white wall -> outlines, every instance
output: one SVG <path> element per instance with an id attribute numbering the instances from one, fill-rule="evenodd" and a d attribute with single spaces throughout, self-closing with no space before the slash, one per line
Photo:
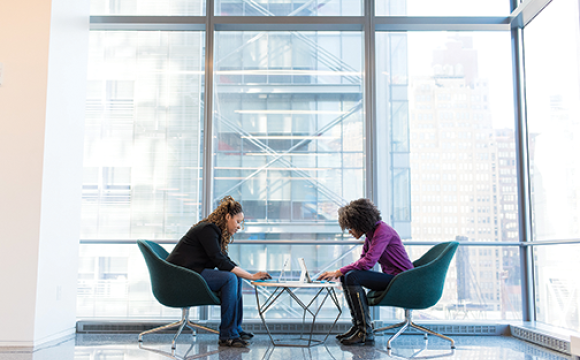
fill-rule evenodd
<path id="1" fill-rule="evenodd" d="M 0 250 L 0 346 L 32 347 L 73 332 L 75 324 L 75 312 L 83 143 L 83 131 L 88 41 L 89 0 L 25 0 L 3 2 L 0 14 L 0 61 L 4 66 L 3 83 L 0 87 Z"/>

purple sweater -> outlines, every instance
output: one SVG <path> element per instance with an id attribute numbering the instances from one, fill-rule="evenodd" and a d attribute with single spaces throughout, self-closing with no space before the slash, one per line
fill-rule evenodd
<path id="1" fill-rule="evenodd" d="M 400 273 L 413 268 L 413 265 L 408 256 L 402 244 L 400 237 L 394 229 L 382 221 L 376 223 L 375 229 L 367 232 L 360 259 L 351 264 L 339 269 L 343 275 L 352 270 L 370 270 L 378 261 L 381 266 L 382 272 L 387 274 L 396 275 Z"/>

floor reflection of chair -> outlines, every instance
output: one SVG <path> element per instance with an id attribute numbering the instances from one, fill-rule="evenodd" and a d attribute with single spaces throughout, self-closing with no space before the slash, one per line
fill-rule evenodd
<path id="1" fill-rule="evenodd" d="M 186 351 L 184 355 L 180 356 L 176 354 L 176 349 L 172 348 L 171 352 L 164 351 L 159 349 L 148 347 L 143 346 L 141 341 L 139 344 L 139 349 L 148 351 L 176 360 L 192 360 L 201 358 L 213 355 L 221 352 L 219 348 L 208 352 L 207 345 L 199 345 L 198 354 L 188 355 L 193 349 L 196 344 L 192 343 L 188 350 Z"/>
<path id="2" fill-rule="evenodd" d="M 380 352 L 387 354 L 390 358 L 397 359 L 432 359 L 448 357 L 455 355 L 455 350 L 453 349 L 444 353 L 438 354 L 418 356 L 422 353 L 428 349 L 425 343 L 425 347 L 417 351 L 409 349 L 414 352 L 409 356 L 404 355 L 400 354 L 402 349 L 399 349 L 395 352 L 389 349 L 385 350 L 379 349 L 375 349 Z"/>

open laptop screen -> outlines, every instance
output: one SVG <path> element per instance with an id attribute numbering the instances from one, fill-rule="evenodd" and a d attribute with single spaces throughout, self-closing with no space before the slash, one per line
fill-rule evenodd
<path id="1" fill-rule="evenodd" d="M 312 283 L 312 280 L 307 269 L 304 258 L 299 258 L 298 260 L 300 268 L 301 268 L 300 282 L 303 282 Z"/>

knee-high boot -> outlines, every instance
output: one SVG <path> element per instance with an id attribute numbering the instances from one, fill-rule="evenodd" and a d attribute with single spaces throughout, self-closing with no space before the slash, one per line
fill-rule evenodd
<path id="1" fill-rule="evenodd" d="M 374 337 L 370 314 L 365 291 L 359 286 L 355 287 L 349 287 L 344 293 L 349 295 L 357 331 L 352 335 L 341 340 L 341 343 L 345 345 L 370 345 L 374 344 Z"/>
<path id="2" fill-rule="evenodd" d="M 346 301 L 350 311 L 352 324 L 351 328 L 346 332 L 342 334 L 336 335 L 336 338 L 339 340 L 350 337 L 351 336 L 356 332 L 358 328 L 357 324 L 355 320 L 356 317 L 353 309 L 353 305 L 351 300 L 351 296 L 348 294 L 348 290 L 346 286 L 344 286 L 343 290 L 345 298 Z"/>

